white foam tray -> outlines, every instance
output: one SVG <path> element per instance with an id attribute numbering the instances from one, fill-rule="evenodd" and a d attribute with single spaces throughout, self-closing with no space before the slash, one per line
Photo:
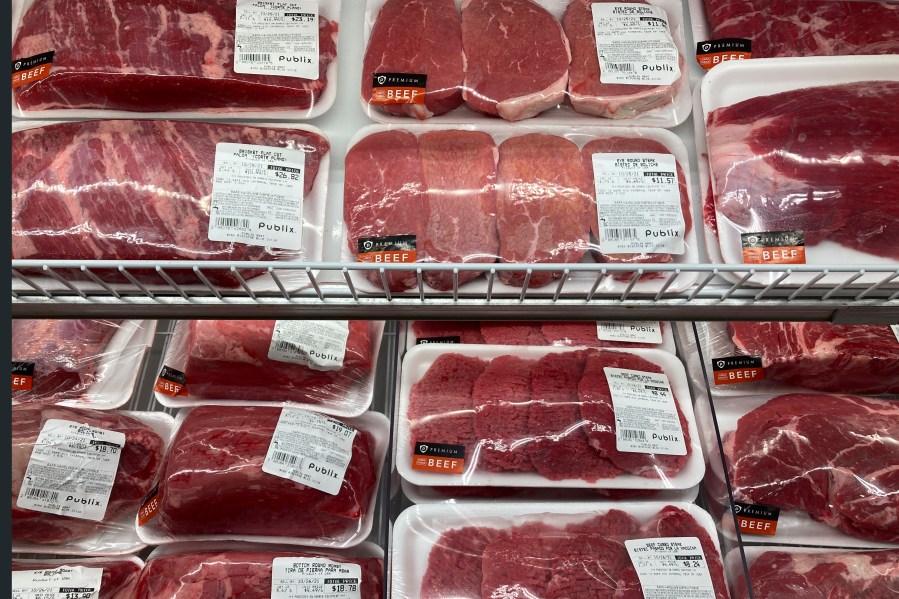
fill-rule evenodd
<path id="1" fill-rule="evenodd" d="M 446 353 L 454 353 L 485 359 L 511 354 L 523 359 L 535 360 L 549 354 L 577 351 L 577 348 L 476 345 L 428 345 L 417 346 L 408 351 L 403 361 L 396 425 L 396 466 L 399 473 L 405 480 L 420 486 L 479 486 L 502 487 L 606 489 L 689 489 L 700 482 L 705 472 L 703 454 L 700 444 L 686 376 L 683 366 L 675 356 L 667 352 L 651 349 L 633 350 L 607 349 L 636 355 L 660 366 L 669 380 L 671 388 L 688 423 L 692 453 L 682 470 L 674 477 L 652 479 L 624 473 L 612 479 L 601 479 L 593 484 L 579 478 L 552 482 L 536 473 L 520 472 L 492 472 L 475 469 L 476 460 L 468 464 L 463 475 L 438 474 L 412 469 L 410 424 L 408 417 L 409 398 L 413 385 L 420 380 L 438 357 Z"/>
<path id="2" fill-rule="evenodd" d="M 354 547 L 345 549 L 337 549 L 305 548 L 301 546 L 279 544 L 257 543 L 242 541 L 187 541 L 185 542 L 164 544 L 154 548 L 147 557 L 148 562 L 155 558 L 176 554 L 182 554 L 211 551 L 227 551 L 306 552 L 323 557 L 333 556 L 384 559 L 384 550 L 374 543 L 366 541 Z"/>

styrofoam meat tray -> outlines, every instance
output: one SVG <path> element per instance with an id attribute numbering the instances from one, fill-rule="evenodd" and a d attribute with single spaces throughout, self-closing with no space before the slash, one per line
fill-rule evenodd
<path id="1" fill-rule="evenodd" d="M 191 541 L 160 545 L 154 548 L 148 556 L 147 561 L 168 555 L 212 551 L 218 552 L 223 551 L 306 552 L 324 557 L 330 556 L 383 559 L 385 553 L 383 549 L 374 543 L 366 541 L 352 548 L 336 549 L 306 548 L 294 545 L 258 543 L 243 541 Z"/>
<path id="2" fill-rule="evenodd" d="M 398 472 L 406 480 L 418 486 L 480 486 L 501 487 L 611 489 L 690 489 L 701 481 L 706 470 L 684 367 L 674 355 L 660 350 L 650 349 L 623 350 L 610 348 L 606 350 L 636 355 L 660 366 L 666 376 L 688 423 L 692 451 L 687 462 L 678 474 L 667 479 L 657 478 L 652 479 L 630 474 L 622 474 L 612 479 L 601 479 L 593 484 L 579 478 L 552 482 L 536 473 L 520 472 L 492 472 L 475 469 L 474 463 L 466 465 L 466 472 L 460 476 L 426 472 L 412 469 L 410 422 L 408 418 L 409 399 L 412 388 L 424 375 L 436 359 L 447 352 L 486 359 L 511 354 L 523 359 L 535 360 L 549 354 L 577 351 L 577 348 L 482 345 L 460 345 L 444 346 L 427 344 L 410 349 L 403 360 L 397 416 L 396 465 Z"/>

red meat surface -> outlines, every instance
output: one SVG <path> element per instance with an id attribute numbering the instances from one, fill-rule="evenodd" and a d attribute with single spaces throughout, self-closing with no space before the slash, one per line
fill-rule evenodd
<path id="1" fill-rule="evenodd" d="M 528 432 L 528 417 L 531 398 L 531 373 L 534 362 L 511 356 L 499 356 L 490 362 L 475 382 L 472 394 L 475 413 L 474 418 L 475 434 L 479 443 L 479 457 L 477 467 L 492 471 L 534 471 L 528 452 L 531 441 Z"/>
<path id="2" fill-rule="evenodd" d="M 539 535 L 512 534 L 493 541 L 484 548 L 482 565 L 483 579 L 480 597 L 526 598 L 546 596 L 548 586 L 553 574 L 553 569 L 560 544 L 566 538 L 560 533 L 548 533 Z"/>
<path id="3" fill-rule="evenodd" d="M 63 564 L 37 561 L 19 561 L 13 560 L 11 567 L 12 571 L 24 571 L 56 569 L 62 566 L 69 567 L 102 568 L 103 571 L 98 599 L 134 599 L 141 570 L 140 565 L 128 559 L 117 560 L 113 559 L 101 562 L 80 561 L 77 557 Z"/>
<path id="4" fill-rule="evenodd" d="M 485 343 L 500 345 L 528 345 L 539 346 L 546 345 L 546 341 L 541 331 L 540 322 L 514 321 L 482 321 L 479 326 Z"/>
<path id="5" fill-rule="evenodd" d="M 617 583 L 623 571 L 631 563 L 623 541 L 590 534 L 578 534 L 570 537 L 557 548 L 558 557 L 554 566 L 551 579 L 543 596 L 547 599 L 566 599 L 576 597 L 590 597 L 594 599 L 613 599 L 617 590 Z"/>
<path id="6" fill-rule="evenodd" d="M 492 542 L 504 537 L 508 534 L 493 528 L 472 526 L 458 529 L 451 529 L 443 532 L 430 551 L 427 568 L 423 578 L 419 599 L 448 599 L 477 598 L 481 596 L 483 576 L 482 567 L 484 550 Z"/>

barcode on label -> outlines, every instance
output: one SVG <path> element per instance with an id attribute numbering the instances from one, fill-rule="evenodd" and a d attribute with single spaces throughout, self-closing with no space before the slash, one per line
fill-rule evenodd
<path id="1" fill-rule="evenodd" d="M 604 68 L 608 71 L 631 72 L 635 71 L 635 65 L 632 63 L 607 63 Z"/>
<path id="2" fill-rule="evenodd" d="M 247 54 L 241 54 L 240 57 L 242 61 L 249 62 L 271 62 L 271 54 L 265 53 L 251 53 Z"/>
<path id="3" fill-rule="evenodd" d="M 299 456 L 285 452 L 277 451 L 272 452 L 272 461 L 289 466 L 296 466 L 300 460 Z"/>
<path id="4" fill-rule="evenodd" d="M 277 350 L 282 350 L 291 352 L 296 354 L 305 355 L 308 353 L 305 350 L 296 344 L 292 342 L 281 340 L 277 341 L 275 346 Z"/>
<path id="5" fill-rule="evenodd" d="M 26 498 L 32 499 L 47 500 L 54 502 L 58 501 L 59 492 L 36 488 L 28 488 L 26 492 Z"/>
<path id="6" fill-rule="evenodd" d="M 250 229 L 250 221 L 247 219 L 243 219 L 224 217 L 216 217 L 216 225 L 220 228 L 242 229 L 246 230 Z"/>
<path id="7" fill-rule="evenodd" d="M 623 429 L 619 431 L 621 439 L 629 440 L 633 440 L 646 441 L 646 432 L 641 430 Z"/>
<path id="8" fill-rule="evenodd" d="M 602 233 L 606 239 L 611 240 L 633 239 L 637 239 L 637 228 L 603 228 Z"/>

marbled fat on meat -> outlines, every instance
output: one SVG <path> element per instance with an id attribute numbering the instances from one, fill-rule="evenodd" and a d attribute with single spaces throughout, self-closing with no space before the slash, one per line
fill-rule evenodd
<path id="1" fill-rule="evenodd" d="M 157 112 L 196 110 L 215 112 L 309 109 L 319 102 L 328 83 L 327 69 L 336 58 L 337 23 L 319 17 L 319 76 L 316 80 L 279 76 L 236 73 L 233 68 L 234 58 L 236 14 L 235 1 L 205 2 L 194 0 L 153 0 L 146 2 L 133 2 L 129 0 L 36 0 L 24 15 L 13 49 L 14 58 L 24 58 L 55 50 L 50 77 L 14 90 L 15 100 L 21 109 L 28 111 L 55 109 L 94 109 Z"/>

